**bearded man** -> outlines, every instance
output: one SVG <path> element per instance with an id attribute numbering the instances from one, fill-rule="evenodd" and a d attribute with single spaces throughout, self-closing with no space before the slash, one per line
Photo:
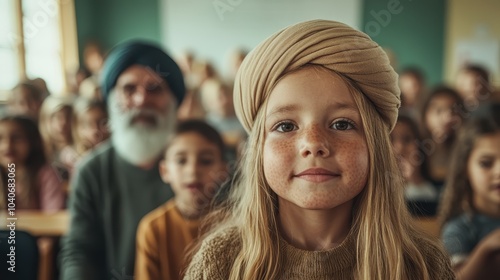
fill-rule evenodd
<path id="1" fill-rule="evenodd" d="M 173 196 L 171 189 L 161 181 L 158 165 L 167 138 L 175 126 L 177 107 L 184 97 L 185 89 L 181 72 L 176 63 L 158 47 L 147 43 L 134 41 L 116 46 L 107 57 L 101 75 L 101 90 L 109 108 L 111 136 L 111 140 L 97 149 L 80 164 L 72 181 L 69 208 L 71 219 L 70 229 L 67 236 L 63 238 L 60 256 L 61 279 L 132 279 L 135 255 L 135 243 L 136 229 L 141 218 Z"/>

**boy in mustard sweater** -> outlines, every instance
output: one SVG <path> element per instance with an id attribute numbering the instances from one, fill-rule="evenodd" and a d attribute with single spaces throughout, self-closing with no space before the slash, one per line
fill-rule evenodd
<path id="1" fill-rule="evenodd" d="M 191 120 L 179 123 L 173 136 L 168 143 L 164 157 L 160 164 L 160 173 L 163 181 L 171 185 L 175 197 L 151 212 L 141 220 L 137 232 L 135 272 L 136 279 L 140 280 L 155 279 L 182 279 L 181 272 L 184 268 L 185 250 L 190 243 L 197 238 L 201 219 L 207 212 L 213 198 L 219 187 L 228 177 L 227 163 L 224 158 L 225 146 L 220 134 L 211 126 L 202 121 Z"/>

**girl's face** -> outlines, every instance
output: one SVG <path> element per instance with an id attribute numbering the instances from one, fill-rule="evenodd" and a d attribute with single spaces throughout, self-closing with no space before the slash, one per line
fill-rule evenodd
<path id="1" fill-rule="evenodd" d="M 468 176 L 473 192 L 473 202 L 476 209 L 497 209 L 500 205 L 500 132 L 482 136 L 477 139 L 470 155 L 467 165 Z"/>
<path id="2" fill-rule="evenodd" d="M 217 190 L 219 185 L 225 180 L 227 175 L 226 166 L 222 158 L 221 152 L 217 145 L 207 140 L 196 132 L 187 132 L 176 136 L 168 148 L 164 159 L 160 165 L 160 171 L 163 181 L 170 184 L 174 192 L 177 203 L 194 207 L 200 210 L 208 206 L 210 202 Z"/>
<path id="3" fill-rule="evenodd" d="M 406 159 L 410 159 L 413 153 L 417 152 L 417 145 L 415 141 L 416 140 L 415 136 L 410 127 L 407 123 L 398 121 L 395 126 L 390 136 L 393 147 L 396 154 Z"/>
<path id="4" fill-rule="evenodd" d="M 107 116 L 103 110 L 99 108 L 91 108 L 80 115 L 78 119 L 77 128 L 77 132 L 81 140 L 86 147 L 91 148 L 105 140 L 109 137 L 109 132 L 105 123 Z"/>
<path id="5" fill-rule="evenodd" d="M 409 124 L 403 121 L 398 121 L 395 126 L 390 136 L 393 147 L 395 153 L 399 158 L 400 167 L 403 172 L 404 177 L 408 179 L 416 168 L 422 164 L 422 159 L 417 147 L 416 137 Z"/>
<path id="6" fill-rule="evenodd" d="M 451 135 L 454 134 L 454 130 L 460 121 L 455 108 L 453 107 L 457 104 L 457 100 L 451 96 L 445 95 L 438 95 L 431 100 L 425 113 L 425 124 L 427 128 L 431 133 L 434 139 L 438 142 L 442 142 Z"/>
<path id="7" fill-rule="evenodd" d="M 71 138 L 71 120 L 70 122 L 71 114 L 71 110 L 68 108 L 64 108 L 52 114 L 49 120 L 49 132 L 52 138 L 53 139 L 59 142 L 64 142 L 69 143 Z"/>
<path id="8" fill-rule="evenodd" d="M 287 75 L 281 79 L 271 93 L 268 102 L 265 125 L 266 136 L 263 155 L 265 177 L 272 190 L 278 195 L 280 208 L 287 207 L 307 209 L 332 209 L 346 203 L 352 203 L 352 199 L 359 194 L 367 182 L 368 170 L 368 151 L 361 117 L 356 104 L 345 82 L 336 74 L 312 68 L 306 68 Z"/>
<path id="9" fill-rule="evenodd" d="M 401 76 L 400 75 L 399 84 L 401 91 L 404 96 L 405 101 L 408 106 L 415 106 L 417 101 L 418 101 L 419 96 L 422 89 L 422 86 L 420 82 L 414 75 L 410 74 L 406 74 Z"/>
<path id="10" fill-rule="evenodd" d="M 20 125 L 12 121 L 4 121 L 0 123 L 0 165 L 5 168 L 11 163 L 13 163 L 17 165 L 21 165 L 25 163 L 29 155 L 30 151 L 30 144 L 26 134 Z"/>

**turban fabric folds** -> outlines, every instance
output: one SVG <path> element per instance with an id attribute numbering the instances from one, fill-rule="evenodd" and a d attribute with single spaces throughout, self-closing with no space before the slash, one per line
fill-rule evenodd
<path id="1" fill-rule="evenodd" d="M 182 102 L 185 92 L 185 87 L 182 73 L 180 69 L 173 59 L 157 46 L 145 42 L 137 41 L 130 41 L 118 45 L 111 50 L 105 61 L 101 75 L 101 83 L 103 96 L 106 101 L 112 88 L 115 86 L 120 75 L 128 68 L 133 65 L 139 65 L 147 67 L 156 74 L 166 81 L 177 100 L 178 105 Z"/>
<path id="2" fill-rule="evenodd" d="M 395 125 L 400 104 L 400 91 L 398 85 L 398 76 L 392 67 L 386 54 L 378 44 L 371 40 L 369 36 L 346 25 L 338 22 L 325 20 L 312 20 L 293 25 L 284 29 L 273 35 L 257 46 L 244 60 L 236 76 L 234 91 L 234 103 L 237 116 L 248 133 L 251 129 L 256 116 L 261 106 L 269 96 L 272 90 L 281 77 L 288 72 L 296 70 L 307 64 L 319 65 L 342 75 L 352 80 L 362 92 L 374 105 L 390 131 Z"/>

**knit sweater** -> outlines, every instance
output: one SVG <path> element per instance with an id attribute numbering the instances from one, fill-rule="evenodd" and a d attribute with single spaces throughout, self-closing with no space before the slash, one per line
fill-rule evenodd
<path id="1" fill-rule="evenodd" d="M 356 247 L 354 237 L 350 235 L 337 247 L 323 251 L 308 251 L 295 248 L 283 239 L 279 240 L 280 255 L 282 261 L 279 279 L 306 279 L 310 280 L 331 279 L 354 279 L 354 274 L 356 263 Z M 230 270 L 236 256 L 241 249 L 241 241 L 236 230 L 231 228 L 215 236 L 210 236 L 202 242 L 200 249 L 194 256 L 186 272 L 184 280 L 225 280 L 229 278 Z M 426 257 L 427 266 L 431 274 L 431 279 L 455 279 L 449 260 L 439 249 L 423 240 L 418 240 L 418 247 Z"/>
<path id="2" fill-rule="evenodd" d="M 200 224 L 200 219 L 190 220 L 183 217 L 176 206 L 174 200 L 172 199 L 165 204 L 154 210 L 143 218 L 140 223 L 137 232 L 137 243 L 135 269 L 135 275 L 137 280 L 151 280 L 166 279 L 173 280 L 182 279 L 181 272 L 184 267 L 185 253 L 187 246 L 197 237 Z"/>

